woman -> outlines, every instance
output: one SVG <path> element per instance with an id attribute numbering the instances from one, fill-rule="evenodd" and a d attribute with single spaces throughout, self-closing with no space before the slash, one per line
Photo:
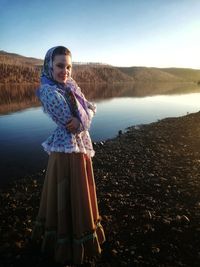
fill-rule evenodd
<path id="1" fill-rule="evenodd" d="M 39 211 L 32 235 L 32 240 L 37 240 L 43 237 L 42 251 L 52 251 L 56 262 L 66 264 L 82 264 L 101 254 L 101 249 L 100 245 L 105 241 L 105 237 L 98 209 L 95 184 L 91 159 L 94 155 L 91 139 L 88 131 L 94 114 L 96 110 L 95 105 L 86 100 L 80 89 L 76 83 L 71 77 L 72 65 L 71 53 L 66 47 L 58 46 L 48 50 L 45 57 L 41 78 L 41 85 L 37 93 L 45 111 L 57 125 L 57 127 L 51 136 L 42 144 L 45 150 L 49 155 L 49 159 L 42 192 Z"/>

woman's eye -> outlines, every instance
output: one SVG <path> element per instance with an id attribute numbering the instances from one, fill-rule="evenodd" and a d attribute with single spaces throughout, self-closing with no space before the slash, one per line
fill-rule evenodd
<path id="1" fill-rule="evenodd" d="M 57 64 L 57 67 L 63 69 L 65 66 L 61 64 Z"/>
<path id="2" fill-rule="evenodd" d="M 67 70 L 70 70 L 71 68 L 70 64 L 69 66 L 65 66 L 64 64 L 57 64 L 56 66 L 61 69 L 63 69 L 67 68 Z"/>

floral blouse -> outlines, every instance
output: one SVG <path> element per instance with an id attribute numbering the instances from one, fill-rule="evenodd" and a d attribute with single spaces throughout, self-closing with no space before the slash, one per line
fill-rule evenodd
<path id="1" fill-rule="evenodd" d="M 89 156 L 93 157 L 95 153 L 93 147 L 89 132 L 87 131 L 90 129 L 84 129 L 83 125 L 81 124 L 76 134 L 73 134 L 66 129 L 66 125 L 72 116 L 70 109 L 64 97 L 56 86 L 52 86 L 45 84 L 40 87 L 38 94 L 39 98 L 42 103 L 44 112 L 48 114 L 51 118 L 57 125 L 57 128 L 53 132 L 51 136 L 49 136 L 47 140 L 42 143 L 44 150 L 49 154 L 52 152 L 59 152 L 70 153 L 74 152 L 87 154 Z M 88 108 L 90 117 L 90 124 L 91 122 L 92 118 L 96 111 L 96 107 L 92 102 L 87 101 Z"/>

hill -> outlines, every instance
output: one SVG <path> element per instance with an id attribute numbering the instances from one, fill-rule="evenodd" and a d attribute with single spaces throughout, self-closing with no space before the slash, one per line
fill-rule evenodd
<path id="1" fill-rule="evenodd" d="M 110 82 L 134 82 L 134 78 L 122 72 L 118 69 L 115 67 L 108 65 L 107 65 L 87 64 L 89 65 L 74 65 L 73 70 L 73 75 L 74 79 L 80 82 Z"/>
<path id="2" fill-rule="evenodd" d="M 32 58 L 25 57 L 17 54 L 9 53 L 4 51 L 0 51 L 0 83 L 4 84 L 5 83 L 30 83 L 34 82 L 39 83 L 39 79 L 43 62 L 43 60 Z M 128 75 L 122 72 L 113 66 L 94 63 L 89 63 L 87 64 L 74 64 L 73 69 L 73 78 L 78 82 L 93 82 L 97 83 L 108 82 L 126 82 L 124 81 L 131 82 L 135 80 Z"/>
<path id="3" fill-rule="evenodd" d="M 193 82 L 198 83 L 200 80 L 200 70 L 195 69 L 177 68 L 164 68 L 142 67 L 114 67 L 114 66 L 97 63 L 77 63 L 73 62 L 73 78 L 78 82 L 93 82 L 97 83 L 108 82 L 151 82 L 149 83 L 158 82 Z M 0 51 L 0 83 L 6 83 L 13 82 L 17 83 L 38 82 L 39 84 L 39 78 L 43 61 L 44 60 L 28 57 L 27 57 L 12 53 L 8 53 L 4 51 Z"/>
<path id="4" fill-rule="evenodd" d="M 138 67 L 119 67 L 118 69 L 124 73 L 128 75 L 133 78 L 136 82 L 180 82 L 185 81 L 185 79 L 184 75 L 181 76 L 176 74 L 172 72 L 172 73 L 166 71 L 167 69 L 166 70 L 158 68 Z M 199 74 L 200 76 L 200 72 L 199 70 Z"/>
<path id="5" fill-rule="evenodd" d="M 18 54 L 13 53 L 9 53 L 5 51 L 1 50 L 0 51 L 0 63 L 8 64 L 19 65 L 23 64 L 30 65 L 41 65 L 43 64 L 43 60 L 35 58 L 30 57 L 26 57 Z"/>
<path id="6" fill-rule="evenodd" d="M 166 68 L 162 70 L 168 73 L 176 76 L 177 77 L 181 77 L 179 78 L 184 79 L 188 81 L 192 81 L 199 82 L 200 80 L 200 70 L 195 69 L 183 68 Z"/>

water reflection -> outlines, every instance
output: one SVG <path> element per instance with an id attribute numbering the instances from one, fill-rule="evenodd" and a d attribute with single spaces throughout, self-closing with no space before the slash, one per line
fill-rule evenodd
<path id="1" fill-rule="evenodd" d="M 39 85 L 35 84 L 28 84 L 24 85 L 14 84 L 3 84 L 5 85 L 0 85 L 0 114 L 6 114 L 12 112 L 13 112 L 27 108 L 33 106 L 38 106 L 39 104 L 37 97 L 35 95 L 35 89 Z"/>
<path id="2" fill-rule="evenodd" d="M 174 83 L 161 82 L 153 83 L 149 82 L 143 83 L 145 82 L 139 82 L 135 83 L 131 82 L 124 83 L 98 84 L 80 84 L 80 86 L 87 97 L 92 100 L 98 100 L 111 98 L 116 97 L 139 97 L 166 94 L 187 93 L 192 92 L 196 92 L 200 91 L 200 87 L 196 83 L 190 82 L 184 82 L 180 83 L 172 82 Z"/>
<path id="3" fill-rule="evenodd" d="M 200 87 L 196 84 L 192 82 L 190 83 L 175 83 L 177 82 L 169 83 L 164 82 L 156 83 L 152 83 L 148 82 L 144 83 L 122 82 L 124 83 L 97 83 L 80 83 L 79 85 L 86 96 L 90 100 L 94 101 L 98 101 L 112 98 L 117 97 L 141 97 L 149 95 L 168 94 L 195 92 L 200 91 Z M 38 84 L 17 85 L 15 84 L 0 85 L 0 114 L 5 114 L 16 111 L 35 106 L 39 106 L 40 104 L 35 94 L 36 87 L 38 89 Z"/>
<path id="4" fill-rule="evenodd" d="M 200 93 L 196 93 L 173 95 L 176 92 L 200 92 L 200 87 L 194 84 L 174 83 L 139 84 L 129 83 L 118 84 L 115 83 L 111 84 L 82 84 L 80 85 L 87 98 L 97 103 L 97 113 L 94 118 L 91 128 L 91 134 L 93 141 L 98 141 L 110 138 L 116 136 L 119 130 L 123 130 L 128 126 L 152 122 L 167 117 L 184 115 L 188 112 L 195 112 L 199 111 L 200 105 Z M 29 88 L 25 86 L 22 90 L 21 87 L 16 87 L 11 95 L 9 89 L 0 88 L 1 96 L 0 112 L 3 114 L 11 112 L 10 114 L 0 116 L 0 145 L 1 149 L 0 158 L 1 165 L 0 169 L 1 177 L 0 182 L 1 186 L 6 183 L 11 179 L 15 179 L 40 170 L 46 167 L 47 155 L 42 149 L 41 144 L 55 128 L 55 124 L 43 113 L 39 102 L 35 96 L 35 86 Z M 172 95 L 164 95 L 166 91 Z M 11 113 L 17 110 L 21 112 Z M 1 91 L 5 89 L 5 93 Z M 22 95 L 26 96 L 24 99 Z M 40 107 L 33 107 L 38 105 Z M 24 109 L 29 107 L 33 108 Z"/>

